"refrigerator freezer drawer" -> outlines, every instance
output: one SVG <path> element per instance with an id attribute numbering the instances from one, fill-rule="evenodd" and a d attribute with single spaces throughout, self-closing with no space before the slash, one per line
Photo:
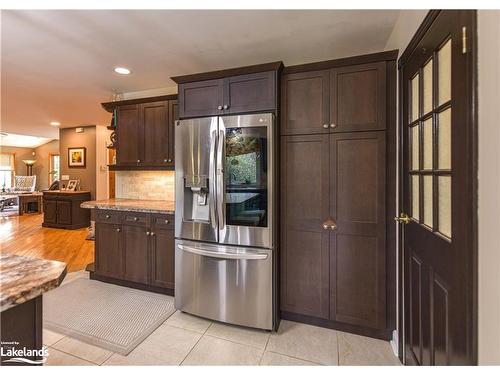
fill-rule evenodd
<path id="1" fill-rule="evenodd" d="M 175 252 L 175 302 L 176 308 L 182 311 L 215 320 L 250 327 L 273 330 L 273 323 L 272 250 L 250 248 L 241 248 L 219 245 L 202 244 L 190 241 L 177 240 Z"/>

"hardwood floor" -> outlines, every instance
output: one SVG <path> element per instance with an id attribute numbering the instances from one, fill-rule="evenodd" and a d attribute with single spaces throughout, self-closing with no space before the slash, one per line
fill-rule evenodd
<path id="1" fill-rule="evenodd" d="M 0 217 L 0 251 L 13 253 L 19 255 L 61 261 L 67 264 L 68 272 L 72 272 L 84 269 L 86 265 L 94 261 L 94 241 L 85 240 L 88 233 L 87 229 L 70 230 L 47 228 L 42 228 L 43 214 L 31 215 Z"/>

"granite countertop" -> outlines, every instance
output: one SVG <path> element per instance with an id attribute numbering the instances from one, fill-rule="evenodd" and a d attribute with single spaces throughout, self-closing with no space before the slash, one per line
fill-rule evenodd
<path id="1" fill-rule="evenodd" d="M 46 260 L 15 255 L 10 253 L 0 253 L 0 311 L 4 311 L 10 308 L 23 303 L 59 286 L 66 274 L 66 264 L 62 262 Z"/>
<path id="2" fill-rule="evenodd" d="M 83 202 L 81 205 L 82 208 L 127 211 L 146 212 L 151 213 L 174 214 L 175 210 L 175 202 L 172 201 L 160 200 L 120 199 L 116 199 L 100 200 Z"/>

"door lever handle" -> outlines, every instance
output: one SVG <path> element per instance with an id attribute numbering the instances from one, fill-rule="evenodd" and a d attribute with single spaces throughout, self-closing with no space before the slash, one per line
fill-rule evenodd
<path id="1" fill-rule="evenodd" d="M 411 220 L 409 216 L 405 213 L 401 213 L 399 217 L 395 217 L 394 220 L 399 223 L 404 224 L 409 224 Z"/>

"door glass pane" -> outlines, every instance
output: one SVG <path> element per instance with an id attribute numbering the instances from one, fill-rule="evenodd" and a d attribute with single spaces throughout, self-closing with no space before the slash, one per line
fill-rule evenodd
<path id="1" fill-rule="evenodd" d="M 412 121 L 416 120 L 419 116 L 419 76 L 418 74 L 410 81 L 411 87 L 411 121 Z"/>
<path id="2" fill-rule="evenodd" d="M 419 129 L 420 127 L 421 126 L 417 125 L 411 128 L 410 127 L 411 135 L 411 169 L 414 170 L 418 170 L 419 168 Z"/>
<path id="3" fill-rule="evenodd" d="M 432 169 L 433 154 L 432 139 L 432 117 L 423 122 L 423 168 L 428 170 Z"/>
<path id="4" fill-rule="evenodd" d="M 432 180 L 432 176 L 427 175 L 423 177 L 423 189 L 424 211 L 424 224 L 432 228 L 433 224 L 433 195 Z"/>
<path id="5" fill-rule="evenodd" d="M 451 99 L 451 38 L 445 44 L 438 52 L 438 103 L 439 105 Z"/>
<path id="6" fill-rule="evenodd" d="M 433 78 L 432 76 L 433 72 L 432 63 L 432 59 L 423 67 L 423 106 L 424 114 L 430 112 L 433 108 L 433 104 L 432 100 L 433 96 Z"/>
<path id="7" fill-rule="evenodd" d="M 438 220 L 439 232 L 451 238 L 451 176 L 438 176 Z"/>
<path id="8" fill-rule="evenodd" d="M 267 227 L 267 201 L 268 197 L 267 186 L 267 127 L 244 127 L 240 128 L 226 128 L 225 158 L 224 167 L 226 206 L 226 220 L 228 225 L 236 225 L 262 227 Z"/>
<path id="9" fill-rule="evenodd" d="M 419 176 L 415 175 L 412 175 L 411 178 L 412 201 L 412 216 L 414 219 L 419 220 Z"/>
<path id="10" fill-rule="evenodd" d="M 451 110 L 449 107 L 448 109 L 440 113 L 439 112 L 438 133 L 438 169 L 451 169 Z"/>

